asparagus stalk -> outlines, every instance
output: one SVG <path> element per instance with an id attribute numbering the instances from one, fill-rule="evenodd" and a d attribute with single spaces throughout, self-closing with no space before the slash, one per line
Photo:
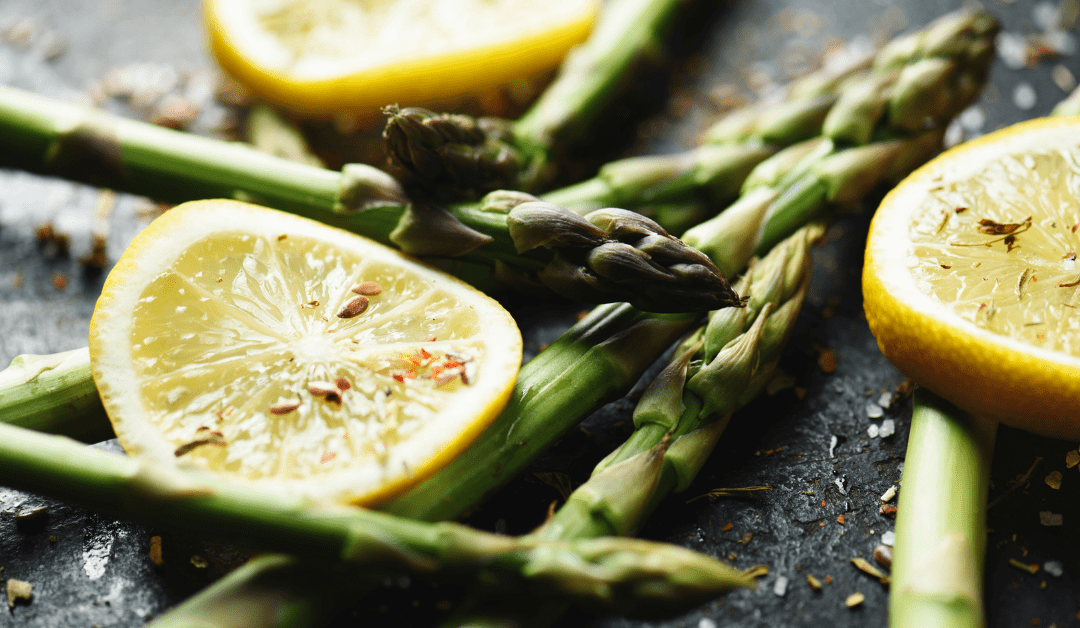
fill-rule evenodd
<path id="1" fill-rule="evenodd" d="M 315 628 L 323 624 L 340 602 L 344 590 L 342 574 L 327 565 L 315 566 L 301 563 L 292 557 L 280 554 L 264 554 L 253 558 L 185 602 L 175 610 L 171 610 L 151 624 L 155 628 L 230 628 L 248 626 L 291 628 Z"/>
<path id="2" fill-rule="evenodd" d="M 589 299 L 590 303 L 627 301 L 650 311 L 703 311 L 737 304 L 737 297 L 711 263 L 653 223 L 640 222 L 628 232 L 607 215 L 591 214 L 584 217 L 547 202 L 537 207 L 535 198 L 507 193 L 494 195 L 479 203 L 445 209 L 436 205 L 410 203 L 399 184 L 387 174 L 367 166 L 352 164 L 339 173 L 274 157 L 238 144 L 230 144 L 129 120 L 0 86 L 0 163 L 172 201 L 220 197 L 238 197 L 304 215 L 398 247 L 413 255 L 451 257 L 508 267 L 565 296 Z"/>
<path id="3" fill-rule="evenodd" d="M 966 91 L 982 83 L 996 26 L 986 12 L 956 12 L 919 31 L 903 36 L 871 57 L 855 57 L 837 66 L 828 66 L 794 83 L 780 103 L 742 109 L 725 117 L 705 133 L 703 146 L 682 153 L 625 159 L 605 164 L 593 179 L 542 195 L 545 200 L 583 212 L 609 205 L 640 210 L 652 205 L 679 203 L 727 204 L 737 196 L 743 181 L 755 166 L 782 148 L 825 134 L 843 144 L 866 144 L 877 123 L 887 117 L 894 128 L 909 131 L 923 128 L 927 115 L 952 117 L 947 110 L 956 106 L 941 94 L 957 93 L 960 101 L 972 96 Z M 459 190 L 470 181 L 490 180 L 492 185 L 508 185 L 515 168 L 529 161 L 513 150 L 506 122 L 413 109 L 393 110 L 386 132 L 389 153 L 402 170 L 411 172 L 410 181 L 428 180 L 432 186 L 450 186 L 442 177 L 452 169 Z M 530 190 L 529 179 L 516 185 Z M 467 135 L 477 148 L 468 150 Z"/>
<path id="4" fill-rule="evenodd" d="M 562 152 L 600 119 L 638 66 L 653 59 L 663 47 L 663 38 L 684 3 L 678 0 L 608 0 L 589 39 L 570 52 L 555 80 L 518 121 L 439 114 L 422 109 L 388 109 L 389 118 L 385 134 L 389 159 L 407 182 L 444 198 L 458 198 L 504 188 L 536 191 L 551 179 L 555 153 Z"/>
<path id="5" fill-rule="evenodd" d="M 898 506 L 889 609 L 890 626 L 915 627 L 979 628 L 985 624 L 981 586 L 986 538 L 985 509 L 997 424 L 965 413 L 926 389 L 918 388 L 915 394 L 913 415 L 904 467 L 903 485 Z"/>
<path id="6" fill-rule="evenodd" d="M 112 430 L 91 376 L 89 354 L 86 348 L 50 355 L 21 355 L 16 357 L 7 369 L 0 371 L 0 420 L 23 427 L 49 433 L 60 434 L 88 443 L 113 438 Z"/>
<path id="7" fill-rule="evenodd" d="M 452 523 L 423 523 L 364 509 L 321 507 L 275 495 L 264 495 L 244 487 L 223 485 L 199 474 L 173 472 L 114 453 L 89 448 L 69 440 L 2 423 L 0 427 L 0 470 L 7 485 L 151 523 L 182 526 L 198 533 L 229 533 L 248 543 L 271 550 L 292 552 L 311 560 L 334 564 L 341 562 L 369 569 L 396 570 L 419 574 L 462 573 L 517 580 L 540 595 L 559 595 L 629 614 L 655 608 L 677 611 L 705 601 L 736 587 L 749 585 L 751 579 L 718 561 L 680 547 L 629 539 L 598 539 L 569 543 L 499 536 Z"/>
<path id="8" fill-rule="evenodd" d="M 759 165 L 747 178 L 740 199 L 716 217 L 687 231 L 683 239 L 712 257 L 723 250 L 733 265 L 717 264 L 725 272 L 739 267 L 754 255 L 760 255 L 807 221 L 824 217 L 833 210 L 859 202 L 875 185 L 900 179 L 938 150 L 946 123 L 974 101 L 983 83 L 992 58 L 997 22 L 987 11 L 966 11 L 942 17 L 927 28 L 891 42 L 876 59 L 873 72 L 858 87 L 846 90 L 824 120 L 822 136 L 789 147 Z M 730 234 L 746 232 L 745 224 L 755 225 L 753 237 L 733 238 Z"/>
<path id="9" fill-rule="evenodd" d="M 540 539 L 565 541 L 633 533 L 670 492 L 685 490 L 697 475 L 731 417 L 732 412 L 757 396 L 771 377 L 800 310 L 810 281 L 809 243 L 822 233 L 821 225 L 810 225 L 779 244 L 736 284 L 741 293 L 750 295 L 747 307 L 729 314 L 719 310 L 681 343 L 684 348 L 645 392 L 634 413 L 635 431 L 625 443 L 597 465 L 591 478 L 570 495 L 565 504 L 532 534 Z M 527 600 L 521 600 L 510 610 L 495 609 L 491 596 L 482 591 L 466 604 L 467 613 L 446 626 L 510 627 L 524 624 L 523 614 L 534 618 L 528 625 L 550 625 L 567 604 L 549 601 L 541 611 Z M 549 618 L 541 623 L 534 617 Z"/>

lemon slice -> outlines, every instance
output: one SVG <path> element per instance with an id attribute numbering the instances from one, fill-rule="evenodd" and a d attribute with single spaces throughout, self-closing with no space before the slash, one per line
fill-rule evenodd
<path id="1" fill-rule="evenodd" d="M 93 376 L 117 436 L 127 453 L 163 465 L 209 471 L 231 480 L 320 502 L 375 503 L 401 492 L 449 462 L 499 413 L 510 395 L 521 360 L 521 336 L 511 316 L 493 300 L 464 283 L 369 240 L 306 219 L 235 201 L 211 200 L 180 204 L 156 220 L 133 241 L 107 278 L 91 321 L 89 344 Z"/>
<path id="2" fill-rule="evenodd" d="M 872 223 L 867 246 L 863 283 L 866 316 L 883 354 L 912 379 L 972 413 L 1045 434 L 1080 438 L 1080 253 L 1080 118 L 1046 118 L 1016 125 L 947 151 L 906 179 L 885 198 Z"/>
<path id="3" fill-rule="evenodd" d="M 323 115 L 342 110 L 373 113 L 388 104 L 431 105 L 479 94 L 519 78 L 531 77 L 558 64 L 570 48 L 586 38 L 599 8 L 599 0 L 204 0 L 204 11 L 212 52 L 226 71 L 267 101 L 300 114 Z"/>

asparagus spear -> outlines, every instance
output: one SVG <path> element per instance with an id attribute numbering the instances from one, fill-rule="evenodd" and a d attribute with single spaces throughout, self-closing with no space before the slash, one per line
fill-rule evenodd
<path id="1" fill-rule="evenodd" d="M 89 354 L 86 348 L 50 355 L 21 355 L 16 357 L 7 369 L 0 371 L 0 420 L 23 427 L 49 433 L 60 434 L 91 444 L 114 436 L 91 376 Z"/>
<path id="2" fill-rule="evenodd" d="M 938 150 L 946 122 L 975 100 L 991 63 L 998 24 L 985 10 L 946 15 L 925 29 L 892 41 L 876 59 L 874 70 L 859 89 L 846 90 L 824 121 L 822 136 L 792 146 L 759 165 L 746 180 L 741 198 L 720 215 L 687 231 L 683 239 L 711 256 L 723 250 L 733 265 L 717 264 L 725 272 L 739 267 L 754 255 L 763 253 L 807 220 L 817 219 L 840 207 L 855 204 L 880 183 L 898 180 Z M 756 226 L 751 238 L 732 238 L 731 233 L 745 233 L 744 222 Z"/>
<path id="3" fill-rule="evenodd" d="M 926 389 L 917 388 L 915 398 L 896 524 L 896 535 L 889 604 L 890 626 L 978 628 L 985 625 L 981 583 L 986 539 L 985 508 L 997 424 L 965 413 Z"/>
<path id="4" fill-rule="evenodd" d="M 717 443 L 733 412 L 759 394 L 771 377 L 800 310 L 810 279 L 809 242 L 822 234 L 821 225 L 809 225 L 778 245 L 740 280 L 736 287 L 750 296 L 746 309 L 713 312 L 707 322 L 684 339 L 681 351 L 643 395 L 634 413 L 635 431 L 625 443 L 597 465 L 590 480 L 573 492 L 563 506 L 532 534 L 546 540 L 570 540 L 633 533 L 670 492 L 686 490 Z M 481 590 L 478 598 L 467 602 L 465 615 L 447 626 L 522 626 L 524 615 L 548 617 L 549 621 L 528 621 L 529 625 L 549 625 L 567 604 L 548 601 L 540 611 L 529 600 L 519 600 L 511 611 L 494 610 L 492 596 Z"/>
<path id="5" fill-rule="evenodd" d="M 244 541 L 267 549 L 291 552 L 329 564 L 339 561 L 362 567 L 428 574 L 439 572 L 479 573 L 489 577 L 516 579 L 539 594 L 565 596 L 629 614 L 653 608 L 684 609 L 751 582 L 750 578 L 715 560 L 680 547 L 629 539 L 599 539 L 568 543 L 499 536 L 452 523 L 433 524 L 399 518 L 366 509 L 321 507 L 275 495 L 262 495 L 245 487 L 225 486 L 199 474 L 172 472 L 107 451 L 92 449 L 66 439 L 4 424 L 0 426 L 0 470 L 7 485 L 152 523 L 184 526 L 198 533 L 230 533 Z"/>
<path id="6" fill-rule="evenodd" d="M 933 103 L 938 112 L 951 107 L 940 91 L 962 92 L 982 82 L 989 59 L 986 53 L 997 27 L 986 12 L 959 12 L 946 16 L 922 30 L 903 36 L 871 57 L 857 56 L 840 65 L 826 67 L 790 85 L 785 99 L 775 104 L 744 108 L 725 117 L 705 133 L 702 147 L 670 155 L 631 158 L 608 163 L 592 179 L 543 195 L 546 200 L 584 212 L 607 205 L 639 210 L 654 204 L 689 203 L 727 203 L 737 196 L 742 182 L 754 167 L 783 147 L 821 135 L 827 115 L 830 127 L 824 133 L 842 143 L 865 144 L 878 121 L 887 116 L 894 128 L 908 130 L 923 128 L 928 111 L 912 104 Z M 512 133 L 505 122 L 432 112 L 420 109 L 394 110 L 386 130 L 387 150 L 399 167 L 411 173 L 410 180 L 430 180 L 430 185 L 446 187 L 445 173 L 452 170 L 459 189 L 472 180 L 507 186 L 516 168 L 530 161 L 512 149 Z M 525 189 L 535 189 L 533 172 L 516 184 Z M 476 145 L 470 152 L 465 136 Z M 970 98 L 970 94 L 962 93 L 957 98 Z"/>
<path id="7" fill-rule="evenodd" d="M 420 186 L 444 199 L 482 194 L 499 188 L 538 190 L 551 178 L 555 153 L 566 152 L 567 146 L 596 124 L 638 66 L 652 60 L 663 47 L 663 38 L 685 1 L 673 0 L 608 0 L 589 39 L 569 53 L 554 81 L 518 121 L 439 114 L 418 108 L 387 110 L 389 118 L 385 133 L 389 159 L 408 184 Z"/>
<path id="8" fill-rule="evenodd" d="M 625 301 L 653 311 L 702 311 L 737 304 L 737 297 L 710 262 L 651 222 L 639 222 L 632 230 L 623 229 L 606 214 L 580 215 L 526 195 L 494 194 L 481 203 L 447 208 L 410 202 L 399 185 L 391 176 L 368 166 L 352 164 L 339 173 L 266 155 L 253 149 L 190 135 L 35 96 L 12 88 L 0 87 L 0 162 L 171 201 L 218 197 L 240 197 L 327 222 L 422 256 L 446 256 L 509 267 L 566 296 L 590 299 L 590 303 Z"/>

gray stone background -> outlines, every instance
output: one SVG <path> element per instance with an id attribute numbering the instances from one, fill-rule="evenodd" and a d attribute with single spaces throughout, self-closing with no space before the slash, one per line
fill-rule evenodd
<path id="1" fill-rule="evenodd" d="M 849 558 L 869 556 L 895 522 L 879 513 L 880 495 L 900 481 L 911 402 L 885 400 L 904 378 L 880 356 L 863 318 L 858 278 L 870 205 L 833 226 L 826 246 L 816 253 L 812 292 L 782 366 L 792 385 L 738 413 L 712 458 L 688 493 L 670 498 L 641 534 L 733 560 L 737 566 L 769 565 L 757 590 L 737 592 L 675 618 L 648 622 L 573 611 L 563 625 L 614 626 L 877 626 L 886 624 L 887 588 L 850 565 Z M 140 626 L 205 585 L 238 561 L 242 550 L 164 530 L 153 530 L 15 491 L 0 488 L 0 579 L 19 578 L 35 584 L 32 602 L 0 610 L 0 626 Z M 207 103 L 192 129 L 205 134 L 229 113 L 207 100 L 214 81 L 195 0 L 3 0 L 0 4 L 0 82 L 63 99 L 98 103 L 121 114 L 143 117 L 165 91 Z M 959 6 L 959 2 L 920 0 L 771 1 L 707 2 L 695 29 L 685 33 L 661 110 L 646 111 L 627 152 L 663 152 L 691 146 L 702 129 L 731 103 L 754 97 L 814 66 L 827 46 L 861 37 L 871 41 L 918 25 Z M 992 499 L 1040 459 L 1026 483 L 991 511 L 986 593 L 990 626 L 1080 625 L 1080 548 L 1078 544 L 1080 477 L 1065 465 L 1065 454 L 1078 445 L 1001 429 L 993 471 Z M 78 259 L 89 252 L 97 189 L 0 169 L 0 364 L 21 353 L 49 353 L 83 346 L 102 275 L 86 272 Z M 1051 35 L 1062 56 L 1023 63 L 1022 37 L 1047 33 L 1055 3 L 1018 0 L 987 5 L 1002 19 L 1006 35 L 986 93 L 953 132 L 968 137 L 1047 112 L 1064 94 L 1068 76 L 1078 75 L 1075 29 Z M 625 398 L 606 407 L 471 519 L 469 523 L 513 534 L 537 525 L 558 491 L 537 479 L 536 472 L 560 472 L 572 485 L 584 480 L 593 462 L 626 435 L 632 402 Z M 337 625 L 429 625 L 438 620 L 453 592 L 406 579 L 391 581 L 376 599 L 359 601 L 338 619 Z M 521 321 L 530 355 L 559 335 L 573 320 L 580 307 L 511 301 L 508 305 Z M 109 221 L 108 258 L 113 261 L 154 212 L 145 200 L 121 195 Z M 748 500 L 689 500 L 714 488 L 768 485 L 774 489 Z M 69 239 L 69 254 L 37 240 L 37 230 L 47 223 Z M 107 80 L 132 82 L 144 91 L 126 98 L 100 94 Z M 165 536 L 166 566 L 154 567 L 147 558 L 150 535 Z M 27 505 L 49 505 L 47 516 L 17 524 L 12 515 Z M 823 349 L 836 354 L 836 372 L 826 373 L 818 364 Z M 1033 576 L 1008 565 L 1009 558 L 1045 566 Z M 1039 511 L 1062 514 L 1063 526 L 1041 526 Z M 869 428 L 894 421 L 895 435 L 872 437 Z M 856 590 L 866 595 L 863 604 L 848 610 L 843 600 Z M 1065 476 L 1058 490 L 1043 479 L 1054 470 Z M 807 585 L 807 574 L 829 582 L 817 593 Z"/>

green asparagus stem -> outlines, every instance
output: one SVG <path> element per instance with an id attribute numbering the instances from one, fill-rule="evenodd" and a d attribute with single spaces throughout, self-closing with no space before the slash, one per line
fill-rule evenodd
<path id="1" fill-rule="evenodd" d="M 898 628 L 915 627 L 978 628 L 985 625 L 981 585 L 986 537 L 985 512 L 991 461 L 997 427 L 996 423 L 968 415 L 927 390 L 919 388 L 916 392 L 897 517 L 889 607 L 889 624 Z"/>
<path id="2" fill-rule="evenodd" d="M 112 430 L 91 377 L 89 355 L 86 348 L 50 355 L 21 355 L 16 357 L 6 369 L 0 372 L 0 420 L 23 427 L 49 433 L 61 434 L 90 444 L 113 437 Z"/>
<path id="3" fill-rule="evenodd" d="M 453 200 L 502 188 L 536 191 L 550 180 L 556 160 L 552 156 L 565 151 L 607 111 L 636 68 L 662 50 L 664 35 L 685 3 L 678 0 L 608 0 L 588 40 L 570 52 L 553 83 L 518 121 L 438 114 L 420 109 L 390 110 L 385 136 L 390 161 L 410 185 L 417 185 L 445 199 Z"/>
<path id="4" fill-rule="evenodd" d="M 686 338 L 678 355 L 645 392 L 634 413 L 635 431 L 628 440 L 597 466 L 590 480 L 573 492 L 562 507 L 532 534 L 538 538 L 563 541 L 633 533 L 670 492 L 685 490 L 698 474 L 735 410 L 757 396 L 771 378 L 801 308 L 810 280 L 809 244 L 823 233 L 820 225 L 807 226 L 776 247 L 737 283 L 738 290 L 751 296 L 745 309 L 714 312 L 707 323 Z M 553 624 L 560 613 L 558 602 L 546 602 L 540 611 L 528 600 L 519 601 L 512 610 L 494 610 L 491 597 L 482 591 L 466 604 L 466 612 L 446 626 L 505 628 L 526 624 L 536 626 Z M 541 624 L 534 616 L 549 617 Z"/>
<path id="5" fill-rule="evenodd" d="M 585 217 L 547 202 L 538 212 L 535 198 L 499 193 L 481 203 L 447 208 L 410 202 L 395 179 L 377 169 L 352 163 L 339 173 L 274 157 L 240 145 L 221 142 L 129 120 L 0 86 L 0 163 L 62 176 L 172 202 L 202 198 L 241 198 L 307 216 L 398 247 L 413 255 L 451 257 L 508 267 L 565 296 L 589 299 L 590 303 L 627 301 L 648 311 L 703 311 L 737 304 L 737 297 L 712 265 L 653 223 L 639 223 L 632 231 L 613 229 L 609 217 L 591 214 Z M 531 200 L 524 209 L 513 206 Z"/>
<path id="6" fill-rule="evenodd" d="M 326 564 L 346 563 L 369 569 L 403 571 L 416 574 L 461 573 L 516 580 L 539 595 L 558 595 L 628 614 L 661 609 L 673 612 L 689 608 L 732 589 L 751 584 L 751 579 L 718 561 L 680 547 L 629 539 L 598 539 L 569 543 L 499 536 L 452 523 L 423 523 L 364 509 L 345 507 L 316 507 L 299 499 L 259 493 L 243 486 L 226 486 L 205 475 L 168 471 L 158 466 L 7 424 L 0 424 L 0 472 L 9 486 L 151 523 L 185 527 L 196 533 L 229 534 L 249 544 L 272 550 L 292 552 Z"/>
<path id="7" fill-rule="evenodd" d="M 862 81 L 846 90 L 824 120 L 822 136 L 790 147 L 758 165 L 743 184 L 743 196 L 719 216 L 689 230 L 683 239 L 712 257 L 723 251 L 732 265 L 718 264 L 721 270 L 729 273 L 754 255 L 760 255 L 804 223 L 858 202 L 877 184 L 898 180 L 938 150 L 946 122 L 974 101 L 989 69 L 998 23 L 985 10 L 948 14 L 925 29 L 895 40 L 876 57 L 873 71 Z M 732 237 L 750 229 L 756 234 L 752 238 Z"/>
<path id="8" fill-rule="evenodd" d="M 303 564 L 288 556 L 277 554 L 257 556 L 150 624 L 155 628 L 232 628 L 246 626 L 268 628 L 315 628 L 323 624 L 342 597 L 344 588 L 339 570 L 327 565 L 316 566 Z"/>

